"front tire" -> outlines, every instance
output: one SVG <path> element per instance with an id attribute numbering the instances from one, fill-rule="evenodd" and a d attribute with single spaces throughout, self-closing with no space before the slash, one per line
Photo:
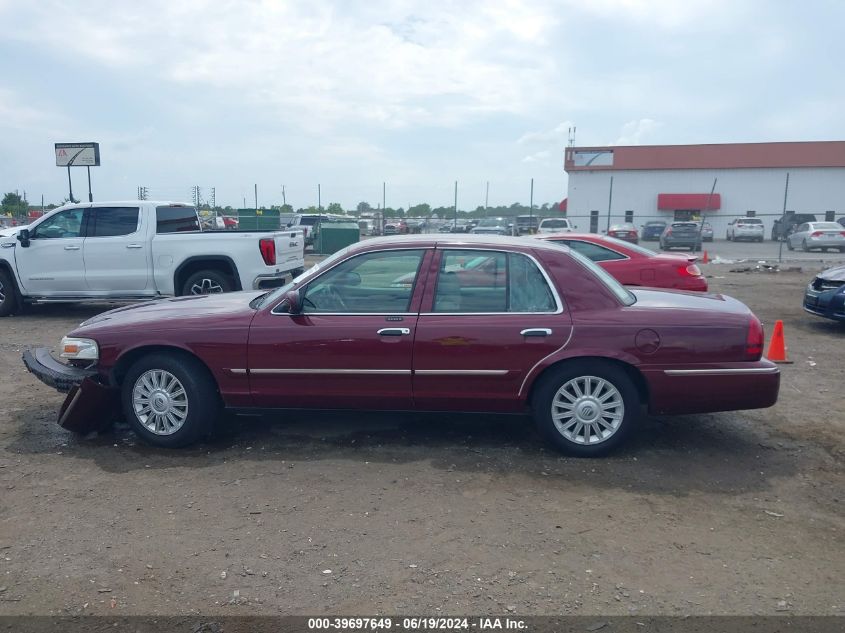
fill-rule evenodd
<path id="1" fill-rule="evenodd" d="M 124 415 L 135 432 L 145 441 L 156 446 L 167 448 L 176 448 L 189 445 L 209 434 L 221 408 L 220 398 L 215 382 L 205 366 L 194 358 L 181 354 L 155 353 L 141 358 L 131 366 L 122 383 L 121 394 Z"/>
<path id="2" fill-rule="evenodd" d="M 229 276 L 217 270 L 201 270 L 188 277 L 182 287 L 181 295 L 194 295 L 215 294 L 219 293 L 230 292 L 234 290 L 234 284 Z"/>
<path id="3" fill-rule="evenodd" d="M 0 317 L 12 315 L 17 312 L 19 308 L 19 304 L 15 282 L 5 270 L 0 270 Z"/>
<path id="4" fill-rule="evenodd" d="M 620 445 L 633 430 L 640 415 L 640 398 L 632 381 L 622 368 L 602 361 L 573 361 L 553 370 L 541 379 L 533 398 L 533 416 L 539 432 L 560 450 L 576 456 L 589 457 L 604 455 Z"/>

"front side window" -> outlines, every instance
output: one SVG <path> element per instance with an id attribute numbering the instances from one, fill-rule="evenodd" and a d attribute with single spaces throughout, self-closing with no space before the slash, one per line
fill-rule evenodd
<path id="1" fill-rule="evenodd" d="M 316 279 L 305 288 L 303 300 L 303 313 L 361 313 L 384 314 L 404 313 L 408 311 L 424 250 L 400 250 L 367 253 L 344 261 Z"/>
<path id="2" fill-rule="evenodd" d="M 441 257 L 433 308 L 434 312 L 455 313 L 553 312 L 557 307 L 554 296 L 545 278 L 532 260 L 523 254 L 492 251 L 481 251 L 445 250 Z"/>
<path id="3" fill-rule="evenodd" d="M 69 209 L 57 213 L 41 223 L 33 230 L 31 237 L 34 239 L 46 239 L 75 238 L 80 237 L 83 217 L 84 209 Z"/>
<path id="4" fill-rule="evenodd" d="M 138 228 L 139 214 L 139 207 L 116 207 L 112 208 L 104 207 L 98 207 L 95 211 L 95 216 L 93 232 L 89 226 L 88 237 L 101 237 L 122 236 L 131 234 L 136 232 Z"/>

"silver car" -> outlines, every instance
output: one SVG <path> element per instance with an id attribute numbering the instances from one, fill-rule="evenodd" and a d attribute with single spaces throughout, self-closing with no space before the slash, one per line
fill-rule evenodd
<path id="1" fill-rule="evenodd" d="M 792 250 L 799 248 L 806 252 L 815 249 L 823 250 L 830 249 L 837 249 L 841 253 L 845 253 L 845 229 L 839 224 L 835 222 L 808 222 L 797 226 L 795 230 L 787 239 L 787 249 Z"/>

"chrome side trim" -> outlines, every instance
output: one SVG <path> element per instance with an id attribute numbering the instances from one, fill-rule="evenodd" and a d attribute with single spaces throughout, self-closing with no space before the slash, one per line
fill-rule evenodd
<path id="1" fill-rule="evenodd" d="M 719 375 L 732 375 L 755 374 L 775 374 L 780 372 L 779 368 L 775 367 L 773 368 L 747 368 L 725 369 L 696 369 L 674 370 L 664 370 L 664 374 L 668 376 L 696 376 Z"/>
<path id="2" fill-rule="evenodd" d="M 418 375 L 441 376 L 453 375 L 456 376 L 492 376 L 505 375 L 509 373 L 509 370 L 457 370 L 434 369 L 430 370 L 414 370 L 414 373 Z"/>
<path id="3" fill-rule="evenodd" d="M 308 317 L 337 316 L 367 316 L 376 317 L 381 316 L 385 317 L 402 316 L 408 316 L 413 317 L 417 316 L 417 313 L 411 312 L 378 313 L 362 312 L 303 312 L 296 314 L 272 312 L 273 316 Z"/>
<path id="4" fill-rule="evenodd" d="M 233 374 L 244 375 L 242 374 L 247 374 L 247 370 L 243 368 L 231 368 L 229 371 Z"/>
<path id="5" fill-rule="evenodd" d="M 328 375 L 332 374 L 351 375 L 410 375 L 412 370 L 396 369 L 290 369 L 286 368 L 282 369 L 272 368 L 259 368 L 249 370 L 250 374 L 266 375 L 267 374 L 291 374 Z"/>
<path id="6" fill-rule="evenodd" d="M 549 358 L 563 350 L 568 346 L 574 334 L 575 325 L 571 326 L 569 336 L 562 346 L 552 352 L 535 363 L 526 374 L 521 385 L 517 395 L 521 395 L 524 391 L 527 380 L 532 374 L 535 369 Z"/>

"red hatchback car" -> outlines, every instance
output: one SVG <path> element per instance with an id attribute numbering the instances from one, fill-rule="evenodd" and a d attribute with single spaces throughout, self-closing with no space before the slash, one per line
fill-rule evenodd
<path id="1" fill-rule="evenodd" d="M 540 239 L 568 246 L 599 264 L 622 284 L 632 286 L 643 286 L 705 292 L 709 289 L 706 279 L 695 262 L 698 257 L 675 254 L 657 253 L 646 248 L 617 239 L 594 234 L 566 233 L 536 236 Z"/>
<path id="2" fill-rule="evenodd" d="M 205 436 L 222 407 L 237 411 L 276 408 L 443 411 L 531 412 L 542 434 L 561 449 L 584 456 L 601 454 L 618 445 L 633 431 L 643 410 L 656 414 L 692 413 L 769 407 L 778 399 L 778 366 L 762 358 L 763 328 L 747 306 L 729 297 L 647 289 L 626 289 L 601 268 L 574 250 L 522 237 L 423 235 L 376 238 L 345 248 L 281 288 L 268 293 L 248 292 L 163 299 L 116 309 L 88 319 L 61 341 L 66 365 L 54 359 L 46 348 L 25 351 L 24 363 L 43 382 L 70 393 L 59 417 L 63 426 L 82 431 L 86 417 L 119 401 L 128 422 L 143 439 L 163 447 L 185 446 Z M 487 269 L 496 283 L 481 283 L 476 276 L 460 278 L 455 268 L 479 255 L 497 262 Z M 408 273 L 414 276 L 413 284 L 401 282 Z"/>

